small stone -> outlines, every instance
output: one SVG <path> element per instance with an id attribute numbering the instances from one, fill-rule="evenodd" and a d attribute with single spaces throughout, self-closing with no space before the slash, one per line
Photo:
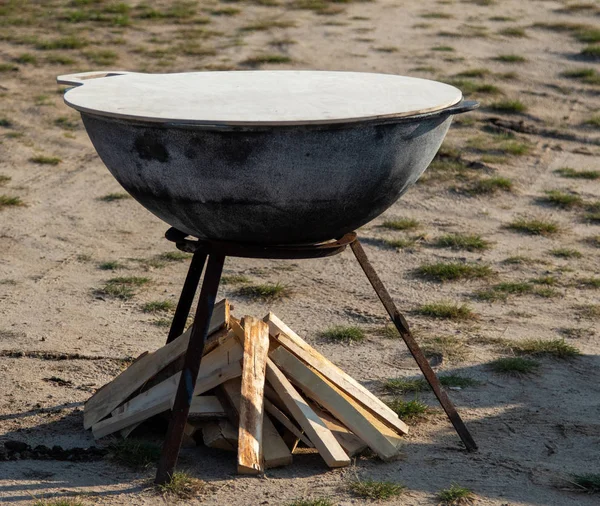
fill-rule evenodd
<path id="1" fill-rule="evenodd" d="M 9 440 L 4 443 L 5 448 L 10 451 L 17 452 L 22 452 L 30 449 L 30 446 L 24 442 L 12 440 Z"/>

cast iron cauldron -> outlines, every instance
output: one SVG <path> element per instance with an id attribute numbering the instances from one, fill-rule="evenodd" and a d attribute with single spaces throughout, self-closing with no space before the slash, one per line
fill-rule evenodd
<path id="1" fill-rule="evenodd" d="M 475 102 L 464 102 L 460 91 L 449 85 L 421 79 L 370 73 L 296 71 L 210 72 L 153 75 L 115 71 L 59 76 L 58 83 L 77 86 L 65 93 L 65 102 L 81 112 L 82 120 L 94 146 L 106 166 L 127 192 L 155 215 L 180 230 L 198 238 L 261 244 L 295 244 L 320 242 L 336 238 L 367 223 L 385 211 L 420 177 L 438 150 L 450 126 L 452 116 L 478 107 Z"/>

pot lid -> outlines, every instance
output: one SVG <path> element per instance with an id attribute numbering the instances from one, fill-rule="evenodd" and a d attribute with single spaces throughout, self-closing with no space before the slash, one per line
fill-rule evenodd
<path id="1" fill-rule="evenodd" d="M 67 91 L 64 97 L 66 104 L 80 111 L 116 118 L 165 123 L 221 125 L 289 125 L 347 123 L 386 118 L 398 118 L 439 111 L 460 102 L 462 96 L 461 91 L 452 86 L 431 80 L 386 74 L 350 72 L 310 71 L 233 71 L 151 74 L 116 71 L 104 71 L 61 76 L 57 79 L 60 84 L 76 85 L 76 88 Z"/>

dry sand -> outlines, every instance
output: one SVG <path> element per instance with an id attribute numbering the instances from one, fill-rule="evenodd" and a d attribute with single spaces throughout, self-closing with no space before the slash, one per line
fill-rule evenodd
<path id="1" fill-rule="evenodd" d="M 131 199 L 106 202 L 98 198 L 122 191 L 97 157 L 76 114 L 64 106 L 54 79 L 57 74 L 110 67 L 157 72 L 248 67 L 247 59 L 266 54 L 289 56 L 290 62 L 259 68 L 326 69 L 387 72 L 446 80 L 467 69 L 486 68 L 488 74 L 463 80 L 496 85 L 502 94 L 470 93 L 485 106 L 500 99 L 518 99 L 528 106 L 527 113 L 503 115 L 485 108 L 460 119 L 447 136 L 446 145 L 459 148 L 468 161 L 484 161 L 486 167 L 466 172 L 468 178 L 500 176 L 512 179 L 514 191 L 472 196 L 454 188 L 472 184 L 453 178 L 419 183 L 384 215 L 358 231 L 373 262 L 422 342 L 441 336 L 454 337 L 461 354 L 444 349 L 437 372 L 462 374 L 480 381 L 480 386 L 449 392 L 481 448 L 467 455 L 431 393 L 418 394 L 433 410 L 426 420 L 414 423 L 397 462 L 385 463 L 364 456 L 348 469 L 328 470 L 317 455 L 298 455 L 291 467 L 268 471 L 263 478 L 237 477 L 233 455 L 199 447 L 182 451 L 179 468 L 210 483 L 210 491 L 197 500 L 203 504 L 284 505 L 296 499 L 326 497 L 335 505 L 363 504 L 348 491 L 348 480 L 369 478 L 405 483 L 408 492 L 388 504 L 435 505 L 437 493 L 454 482 L 472 489 L 481 505 L 597 505 L 600 497 L 576 492 L 568 482 L 573 474 L 600 473 L 600 361 L 598 289 L 585 288 L 581 279 L 598 277 L 600 226 L 583 218 L 586 209 L 561 210 L 536 201 L 550 189 L 575 190 L 587 203 L 600 200 L 600 180 L 564 179 L 553 172 L 557 169 L 598 170 L 599 128 L 583 124 L 600 111 L 599 86 L 559 76 L 565 70 L 599 67 L 577 57 L 584 45 L 569 32 L 534 28 L 533 23 L 598 23 L 598 9 L 564 11 L 565 3 L 550 1 L 442 2 L 377 0 L 369 3 L 333 4 L 330 15 L 295 9 L 287 0 L 274 4 L 202 2 L 193 18 L 137 19 L 140 7 L 130 11 L 131 26 L 122 27 L 119 20 L 71 23 L 60 19 L 71 11 L 107 8 L 109 1 L 70 8 L 67 1 L 17 7 L 11 1 L 0 6 L 0 78 L 0 118 L 11 124 L 0 128 L 0 175 L 9 176 L 0 193 L 20 197 L 26 206 L 0 208 L 0 350 L 6 350 L 0 360 L 0 443 L 9 439 L 68 448 L 96 444 L 82 426 L 82 405 L 92 392 L 118 374 L 123 359 L 160 346 L 168 330 L 154 323 L 162 316 L 143 313 L 143 303 L 158 300 L 176 301 L 187 267 L 184 262 L 153 263 L 157 254 L 175 249 L 163 237 L 166 226 Z M 326 260 L 290 262 L 227 260 L 225 274 L 244 274 L 254 282 L 282 282 L 293 289 L 291 297 L 269 304 L 239 297 L 236 286 L 222 286 L 220 294 L 233 300 L 236 314 L 261 316 L 271 309 L 322 352 L 380 395 L 385 378 L 420 374 L 401 341 L 377 334 L 386 316 L 349 252 Z M 0 463 L 0 502 L 34 502 L 34 497 L 77 496 L 86 504 L 163 504 L 150 487 L 154 469 L 136 473 L 109 461 L 86 463 L 21 460 Z M 491 372 L 486 364 L 509 353 L 492 340 L 556 339 L 564 337 L 583 354 L 574 360 L 541 359 L 539 374 L 516 379 Z M 514 134 L 532 146 L 527 155 L 497 157 L 467 147 L 483 136 L 484 147 L 494 138 L 483 130 L 493 116 L 534 126 L 539 134 Z M 488 265 L 498 274 L 494 279 L 439 283 L 421 280 L 412 271 L 422 264 L 450 259 Z M 473 293 L 500 282 L 544 277 L 555 277 L 557 297 L 522 295 L 491 303 L 473 299 Z M 469 304 L 479 317 L 464 323 L 427 318 L 411 313 L 422 304 L 446 300 Z M 146 276 L 152 281 L 127 302 L 93 293 L 113 276 Z M 433 247 L 437 237 L 450 232 L 480 234 L 493 245 L 481 253 Z M 518 234 L 504 227 L 519 215 L 553 220 L 561 226 L 561 233 L 549 237 Z M 327 342 L 318 333 L 333 324 L 358 325 L 368 333 L 365 343 L 350 345 Z M 81 49 L 38 50 L 32 37 L 50 41 L 70 32 L 91 42 Z M 78 353 L 100 359 L 55 359 L 6 356 L 10 350 Z M 417 218 L 421 228 L 405 233 L 380 228 L 384 219 Z M 380 240 L 419 235 L 416 245 L 397 251 Z M 579 250 L 581 258 L 558 258 L 548 253 L 557 247 Z M 526 57 L 525 63 L 501 63 L 492 58 L 506 53 Z M 39 155 L 60 158 L 57 166 L 30 162 Z M 523 27 L 525 37 L 501 35 L 506 27 Z M 48 63 L 48 55 L 71 57 L 71 64 Z M 100 262 L 120 261 L 117 271 L 100 270 Z M 46 379 L 54 377 L 72 382 L 62 386 Z M 523 257 L 520 264 L 504 262 L 514 256 Z M 153 8 L 165 10 L 167 2 L 153 3 Z M 208 18 L 209 24 L 197 25 L 198 17 Z M 215 9 L 240 9 L 224 15 Z M 431 50 L 442 45 L 454 50 Z"/>

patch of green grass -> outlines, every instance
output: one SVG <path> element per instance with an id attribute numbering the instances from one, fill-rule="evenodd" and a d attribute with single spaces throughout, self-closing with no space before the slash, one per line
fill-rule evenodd
<path id="1" fill-rule="evenodd" d="M 589 45 L 580 51 L 580 55 L 585 58 L 591 60 L 600 60 L 600 45 Z"/>
<path id="2" fill-rule="evenodd" d="M 3 174 L 0 174 L 0 186 L 3 186 L 10 181 L 11 181 L 12 178 Z"/>
<path id="3" fill-rule="evenodd" d="M 88 51 L 84 53 L 88 60 L 97 65 L 106 66 L 112 65 L 118 61 L 118 55 L 115 51 L 107 49 L 100 49 L 93 51 Z"/>
<path id="4" fill-rule="evenodd" d="M 581 68 L 562 72 L 560 75 L 568 78 L 578 80 L 582 82 L 587 84 L 591 84 L 595 85 L 600 84 L 600 75 L 595 69 L 591 68 Z"/>
<path id="5" fill-rule="evenodd" d="M 223 275 L 221 278 L 221 284 L 226 285 L 235 285 L 239 284 L 250 283 L 251 279 L 244 275 L 235 274 L 233 275 Z"/>
<path id="6" fill-rule="evenodd" d="M 97 267 L 101 270 L 115 270 L 125 267 L 120 262 L 116 261 L 109 261 L 101 263 Z"/>
<path id="7" fill-rule="evenodd" d="M 63 498 L 49 499 L 36 499 L 33 504 L 33 506 L 86 506 L 83 502 L 76 498 L 71 497 L 67 498 L 61 497 Z"/>
<path id="8" fill-rule="evenodd" d="M 266 31 L 272 29 L 279 29 L 288 28 L 296 26 L 295 21 L 276 19 L 272 18 L 270 19 L 265 19 L 257 21 L 249 25 L 243 26 L 240 30 L 244 32 Z"/>
<path id="9" fill-rule="evenodd" d="M 12 128 L 14 123 L 6 118 L 0 118 L 0 127 L 7 128 Z"/>
<path id="10" fill-rule="evenodd" d="M 557 284 L 558 282 L 557 278 L 553 276 L 549 275 L 545 276 L 543 276 L 535 278 L 530 279 L 530 282 L 535 284 L 553 286 Z"/>
<path id="11" fill-rule="evenodd" d="M 454 52 L 455 50 L 453 47 L 445 45 L 441 45 L 443 46 L 435 46 L 431 48 L 432 51 L 445 52 Z"/>
<path id="12" fill-rule="evenodd" d="M 600 304 L 584 304 L 577 307 L 577 311 L 581 316 L 586 318 L 593 319 L 600 318 Z"/>
<path id="13" fill-rule="evenodd" d="M 335 506 L 333 502 L 326 498 L 318 498 L 316 499 L 299 499 L 287 504 L 286 506 Z"/>
<path id="14" fill-rule="evenodd" d="M 588 473 L 584 474 L 578 474 L 572 475 L 571 479 L 574 484 L 582 490 L 590 494 L 596 493 L 600 493 L 600 473 Z"/>
<path id="15" fill-rule="evenodd" d="M 381 226 L 384 228 L 395 230 L 412 230 L 416 229 L 420 227 L 420 223 L 416 219 L 408 218 L 398 218 L 400 219 L 387 220 L 383 222 Z"/>
<path id="16" fill-rule="evenodd" d="M 387 500 L 399 496 L 405 492 L 407 487 L 403 485 L 387 481 L 378 481 L 370 479 L 360 481 L 360 480 L 350 482 L 349 487 L 353 494 L 362 498 L 377 501 Z"/>
<path id="17" fill-rule="evenodd" d="M 596 278 L 590 277 L 592 278 L 581 278 L 577 280 L 577 285 L 580 287 L 590 289 L 599 289 L 600 287 L 600 278 Z"/>
<path id="18" fill-rule="evenodd" d="M 153 321 L 152 320 L 152 324 L 158 327 L 164 328 L 169 327 L 171 326 L 172 320 L 169 318 L 159 318 Z"/>
<path id="19" fill-rule="evenodd" d="M 545 340 L 537 339 L 527 339 L 522 341 L 507 341 L 506 345 L 513 353 L 520 355 L 525 355 L 545 357 L 550 357 L 558 359 L 570 359 L 581 355 L 581 352 L 575 347 L 567 343 L 562 339 Z"/>
<path id="20" fill-rule="evenodd" d="M 0 63 L 0 72 L 9 72 L 18 71 L 19 67 L 18 66 L 11 63 Z"/>
<path id="21" fill-rule="evenodd" d="M 391 248 L 398 249 L 403 249 L 412 246 L 416 243 L 416 239 L 412 238 L 396 238 L 394 239 L 383 239 L 383 243 L 387 246 Z"/>
<path id="22" fill-rule="evenodd" d="M 69 131 L 77 130 L 79 127 L 79 122 L 77 121 L 72 120 L 67 117 L 58 117 L 54 122 L 55 125 L 65 130 L 71 130 Z"/>
<path id="23" fill-rule="evenodd" d="M 514 231 L 531 235 L 536 235 L 549 236 L 554 235 L 560 232 L 560 229 L 557 223 L 549 220 L 522 218 L 518 218 L 506 226 L 508 229 Z"/>
<path id="24" fill-rule="evenodd" d="M 47 165 L 57 165 L 63 161 L 60 158 L 41 155 L 39 155 L 29 159 L 30 162 L 38 164 Z"/>
<path id="25" fill-rule="evenodd" d="M 521 357 L 507 357 L 505 358 L 501 358 L 494 361 L 489 364 L 491 369 L 496 373 L 505 374 L 513 376 L 518 376 L 531 374 L 537 371 L 540 366 L 540 363 L 534 360 Z"/>
<path id="26" fill-rule="evenodd" d="M 507 27 L 498 31 L 499 34 L 507 37 L 520 38 L 527 38 L 528 36 L 525 31 L 524 27 L 519 27 L 515 26 L 513 27 Z"/>
<path id="27" fill-rule="evenodd" d="M 477 94 L 498 95 L 502 93 L 498 87 L 492 84 L 476 82 L 471 80 L 460 78 L 451 78 L 444 81 L 448 84 L 460 89 L 465 95 Z"/>
<path id="28" fill-rule="evenodd" d="M 285 55 L 275 54 L 265 54 L 259 55 L 246 59 L 243 63 L 247 65 L 254 66 L 264 64 L 283 64 L 288 63 L 292 61 L 290 57 Z"/>
<path id="29" fill-rule="evenodd" d="M 439 302 L 441 303 L 435 303 L 425 304 L 419 307 L 416 311 L 416 313 L 423 316 L 444 319 L 449 319 L 462 321 L 474 319 L 475 315 L 469 306 L 465 304 L 460 305 L 452 303 Z"/>
<path id="30" fill-rule="evenodd" d="M 502 282 L 486 290 L 480 291 L 475 294 L 476 298 L 487 301 L 506 300 L 508 295 L 520 295 L 529 294 L 533 291 L 533 287 L 530 283 L 524 282 Z"/>
<path id="31" fill-rule="evenodd" d="M 320 336 L 330 340 L 349 343 L 352 342 L 362 342 L 365 338 L 365 333 L 360 327 L 354 326 L 343 326 L 339 325 L 330 327 L 321 333 Z"/>
<path id="32" fill-rule="evenodd" d="M 125 193 L 111 193 L 109 194 L 108 194 L 98 198 L 98 200 L 105 202 L 111 202 L 119 200 L 128 199 L 132 197 L 129 194 Z"/>
<path id="33" fill-rule="evenodd" d="M 399 48 L 396 46 L 378 46 L 380 47 L 375 47 L 374 50 L 378 52 L 389 53 L 394 53 L 399 51 Z"/>
<path id="34" fill-rule="evenodd" d="M 440 282 L 464 279 L 487 279 L 495 274 L 489 266 L 472 264 L 445 262 L 438 262 L 433 264 L 425 264 L 417 268 L 415 272 L 420 276 L 426 279 Z"/>
<path id="35" fill-rule="evenodd" d="M 426 357 L 431 358 L 440 357 L 445 358 L 451 361 L 463 361 L 468 355 L 464 341 L 454 336 L 448 335 L 440 336 L 429 337 L 423 340 L 422 346 L 422 350 Z"/>
<path id="36" fill-rule="evenodd" d="M 131 276 L 132 277 L 117 277 L 108 280 L 100 290 L 98 290 L 98 293 L 123 300 L 131 299 L 136 293 L 135 288 L 142 286 L 150 281 L 148 278 Z"/>
<path id="37" fill-rule="evenodd" d="M 415 393 L 429 390 L 430 386 L 424 378 L 411 379 L 401 378 L 387 379 L 383 385 L 384 389 L 390 393 L 395 395 L 409 393 Z M 473 386 L 477 386 L 479 382 L 471 378 L 454 374 L 447 374 L 438 377 L 442 386 L 449 388 L 467 388 Z"/>
<path id="38" fill-rule="evenodd" d="M 375 330 L 374 333 L 382 337 L 389 339 L 396 339 L 400 338 L 400 334 L 394 324 L 388 322 L 387 324 Z"/>
<path id="39" fill-rule="evenodd" d="M 452 14 L 441 12 L 430 12 L 432 13 L 427 13 L 420 15 L 420 17 L 428 19 L 451 19 L 454 17 Z"/>
<path id="40" fill-rule="evenodd" d="M 574 32 L 574 38 L 580 42 L 587 43 L 591 44 L 600 42 L 600 29 L 592 27 L 588 28 L 583 28 Z"/>
<path id="41" fill-rule="evenodd" d="M 117 463 L 133 469 L 146 469 L 158 461 L 161 453 L 161 449 L 158 445 L 129 438 L 115 442 L 109 446 L 110 454 L 111 459 Z"/>
<path id="42" fill-rule="evenodd" d="M 467 234 L 456 233 L 452 234 L 447 234 L 440 237 L 436 240 L 435 245 L 441 247 L 451 248 L 457 250 L 477 251 L 481 251 L 489 249 L 490 243 L 477 234 Z"/>
<path id="43" fill-rule="evenodd" d="M 171 477 L 170 481 L 164 484 L 159 485 L 155 485 L 157 492 L 164 496 L 165 498 L 172 497 L 184 500 L 191 500 L 203 493 L 206 488 L 206 483 L 199 479 L 195 478 L 184 472 L 176 471 Z"/>
<path id="44" fill-rule="evenodd" d="M 225 7 L 221 8 L 215 9 L 210 10 L 210 14 L 216 16 L 234 16 L 240 13 L 242 11 L 238 8 L 230 7 Z"/>
<path id="45" fill-rule="evenodd" d="M 0 194 L 0 210 L 6 207 L 20 207 L 25 206 L 25 204 L 20 197 L 15 196 L 11 196 Z"/>
<path id="46" fill-rule="evenodd" d="M 409 422 L 418 420 L 426 417 L 429 412 L 429 407 L 425 404 L 418 400 L 405 401 L 398 398 L 396 398 L 386 403 L 398 416 L 401 420 Z"/>
<path id="47" fill-rule="evenodd" d="M 519 140 L 512 134 L 503 134 L 483 135 L 478 135 L 467 140 L 466 146 L 473 151 L 484 153 L 498 153 L 504 155 L 509 155 L 520 156 L 528 154 L 531 150 L 531 143 Z"/>
<path id="48" fill-rule="evenodd" d="M 583 254 L 579 251 L 574 249 L 568 248 L 555 248 L 557 249 L 550 250 L 550 254 L 556 257 L 561 258 L 569 259 L 574 258 L 582 258 Z"/>
<path id="49" fill-rule="evenodd" d="M 501 191 L 504 192 L 511 192 L 513 188 L 513 183 L 509 178 L 498 176 L 478 179 L 468 185 L 464 190 L 471 195 L 492 195 Z"/>
<path id="50" fill-rule="evenodd" d="M 38 61 L 36 56 L 34 54 L 28 53 L 23 53 L 16 57 L 14 61 L 21 64 L 31 64 L 35 65 Z"/>
<path id="51" fill-rule="evenodd" d="M 570 192 L 566 192 L 559 190 L 547 190 L 544 197 L 538 198 L 539 202 L 564 209 L 571 209 L 575 207 L 579 207 L 583 205 L 583 199 L 578 194 Z"/>
<path id="52" fill-rule="evenodd" d="M 492 111 L 500 113 L 517 114 L 523 113 L 527 111 L 527 106 L 517 99 L 507 100 L 509 99 L 497 101 L 492 103 L 489 107 Z"/>
<path id="53" fill-rule="evenodd" d="M 600 223 L 600 212 L 591 212 L 593 213 L 588 213 L 583 216 L 584 221 L 585 221 L 596 224 Z"/>
<path id="54" fill-rule="evenodd" d="M 88 41 L 84 37 L 71 35 L 58 38 L 58 39 L 42 41 L 37 42 L 36 48 L 40 50 L 55 50 L 60 49 L 65 50 L 80 49 L 88 45 Z"/>
<path id="55" fill-rule="evenodd" d="M 527 61 L 528 60 L 524 57 L 519 55 L 513 54 L 504 54 L 494 57 L 493 59 L 500 62 L 507 63 L 523 63 Z"/>
<path id="56" fill-rule="evenodd" d="M 165 252 L 158 255 L 157 254 L 157 258 L 162 261 L 171 262 L 179 262 L 187 260 L 193 256 L 191 254 L 179 251 L 168 251 L 170 252 Z"/>
<path id="57" fill-rule="evenodd" d="M 474 493 L 469 489 L 453 483 L 449 488 L 441 491 L 436 495 L 441 504 L 445 506 L 459 506 L 472 504 L 475 499 Z"/>
<path id="58" fill-rule="evenodd" d="M 583 122 L 584 125 L 591 126 L 596 128 L 600 128 L 600 115 L 594 115 L 588 119 Z"/>
<path id="59" fill-rule="evenodd" d="M 572 168 L 566 167 L 555 170 L 554 172 L 562 177 L 567 178 L 575 179 L 594 180 L 600 179 L 600 171 L 596 170 L 588 170 L 578 171 Z"/>
<path id="60" fill-rule="evenodd" d="M 45 61 L 50 64 L 65 65 L 73 65 L 77 61 L 71 57 L 66 55 L 58 54 L 49 54 L 45 57 Z"/>
<path id="61" fill-rule="evenodd" d="M 474 68 L 476 69 L 472 69 L 466 70 L 456 74 L 456 77 L 479 78 L 482 78 L 490 74 L 490 73 L 489 69 L 483 68 Z"/>
<path id="62" fill-rule="evenodd" d="M 270 301 L 277 300 L 290 295 L 290 290 L 286 285 L 278 283 L 275 284 L 269 283 L 245 286 L 240 288 L 237 293 L 242 296 L 245 297 Z"/>
<path id="63" fill-rule="evenodd" d="M 153 301 L 146 303 L 142 306 L 142 311 L 146 313 L 151 313 L 155 314 L 155 313 L 171 311 L 175 309 L 176 305 L 172 301 L 166 300 L 160 301 Z"/>

